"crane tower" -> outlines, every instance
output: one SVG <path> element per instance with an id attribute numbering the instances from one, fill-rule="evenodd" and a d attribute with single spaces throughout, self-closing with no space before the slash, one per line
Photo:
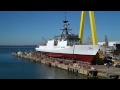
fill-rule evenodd
<path id="1" fill-rule="evenodd" d="M 90 23 L 92 35 L 92 39 L 93 45 L 97 45 L 98 43 L 96 31 L 95 21 L 94 16 L 94 11 L 89 11 Z M 85 19 L 86 11 L 82 11 L 81 14 L 81 19 L 80 26 L 80 30 L 79 35 L 81 45 L 82 43 L 83 35 L 84 29 L 84 25 Z"/>

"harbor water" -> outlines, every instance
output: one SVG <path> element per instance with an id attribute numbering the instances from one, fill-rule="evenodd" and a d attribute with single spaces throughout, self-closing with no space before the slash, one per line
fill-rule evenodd
<path id="1" fill-rule="evenodd" d="M 12 52 L 25 51 L 23 52 L 34 51 L 36 46 L 0 46 L 0 79 L 88 79 L 87 77 L 83 75 L 77 74 L 63 70 L 56 68 L 47 66 L 43 64 L 39 63 L 31 62 L 31 61 L 19 58 L 16 57 L 12 55 Z"/>

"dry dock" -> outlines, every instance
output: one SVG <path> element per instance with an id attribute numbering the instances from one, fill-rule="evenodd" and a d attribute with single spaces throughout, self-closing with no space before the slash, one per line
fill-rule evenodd
<path id="1" fill-rule="evenodd" d="M 51 66 L 62 69 L 75 73 L 81 74 L 85 75 L 89 77 L 100 77 L 112 79 L 118 79 L 120 74 L 120 68 L 117 68 L 113 66 L 108 67 L 104 65 L 91 65 L 85 62 L 76 62 L 72 60 L 61 59 L 57 58 L 47 57 L 44 56 L 39 53 L 35 52 L 36 53 L 29 55 L 30 54 L 25 54 L 11 53 L 15 56 L 18 57 L 32 61 L 40 63 L 44 63 L 46 65 Z"/>

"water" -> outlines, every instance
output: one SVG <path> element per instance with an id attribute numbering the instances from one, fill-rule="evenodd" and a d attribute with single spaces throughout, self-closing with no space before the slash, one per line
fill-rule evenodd
<path id="1" fill-rule="evenodd" d="M 63 70 L 56 68 L 47 66 L 43 64 L 31 62 L 31 61 L 23 59 L 16 57 L 11 54 L 12 52 L 16 52 L 20 50 L 21 51 L 34 51 L 34 48 L 37 46 L 0 46 L 0 79 L 87 79 L 87 77 L 82 75 L 74 74 L 74 73 Z"/>

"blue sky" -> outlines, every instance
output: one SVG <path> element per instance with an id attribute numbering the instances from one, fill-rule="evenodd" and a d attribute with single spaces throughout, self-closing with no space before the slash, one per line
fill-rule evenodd
<path id="1" fill-rule="evenodd" d="M 65 11 L 0 11 L 0 45 L 37 45 L 46 42 L 41 38 L 43 37 L 47 40 L 51 38 L 55 35 L 59 35 L 61 32 L 61 30 L 59 29 L 63 28 L 63 22 L 65 14 Z M 95 16 L 96 27 L 97 33 L 98 41 L 104 41 L 105 35 L 107 35 L 109 41 L 120 41 L 120 11 L 96 11 L 94 12 Z M 68 20 L 73 33 L 76 34 L 80 33 L 79 32 L 80 24 L 81 11 L 66 11 L 67 13 L 67 20 Z M 87 37 L 90 36 L 91 38 L 91 31 L 89 19 L 89 14 L 87 11 L 86 16 L 84 32 L 83 42 L 87 42 Z"/>

